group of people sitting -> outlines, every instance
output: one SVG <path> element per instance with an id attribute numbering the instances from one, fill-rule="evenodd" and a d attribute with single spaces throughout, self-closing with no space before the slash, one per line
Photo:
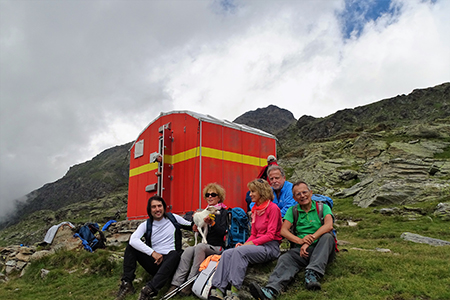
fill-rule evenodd
<path id="1" fill-rule="evenodd" d="M 242 286 L 248 265 L 267 262 L 278 258 L 277 264 L 270 277 L 266 286 L 262 287 L 255 283 L 250 283 L 250 292 L 255 299 L 275 299 L 301 269 L 305 269 L 305 287 L 310 290 L 316 290 L 321 288 L 319 281 L 324 274 L 327 264 L 333 260 L 335 255 L 335 240 L 332 234 L 333 220 L 331 209 L 325 204 L 323 211 L 324 220 L 323 224 L 311 199 L 313 192 L 306 182 L 300 181 L 293 184 L 287 181 L 283 169 L 275 163 L 267 168 L 267 180 L 259 178 L 248 183 L 249 195 L 251 202 L 251 234 L 245 243 L 238 243 L 234 248 L 224 249 L 224 237 L 227 232 L 227 213 L 225 203 L 225 189 L 217 183 L 210 183 L 203 190 L 203 196 L 209 206 L 216 206 L 220 212 L 214 219 L 208 216 L 203 220 L 208 224 L 207 244 L 202 243 L 181 250 L 181 229 L 197 230 L 196 225 L 177 215 L 166 211 L 166 204 L 163 198 L 154 195 L 149 199 L 147 209 L 149 219 L 141 224 L 132 235 L 125 251 L 121 284 L 116 300 L 121 300 L 135 291 L 132 283 L 135 277 L 137 262 L 154 277 L 140 290 L 139 300 L 153 299 L 172 277 L 170 292 L 199 273 L 199 266 L 207 256 L 214 254 L 222 254 L 212 281 L 212 286 L 208 299 L 213 300 L 239 300 L 239 290 Z M 283 237 L 296 245 L 280 257 L 280 245 Z M 190 295 L 192 284 L 181 290 L 181 295 Z M 297 204 L 298 217 L 293 215 L 293 207 Z M 291 226 L 297 220 L 292 233 Z M 145 242 L 140 239 L 145 237 Z"/>

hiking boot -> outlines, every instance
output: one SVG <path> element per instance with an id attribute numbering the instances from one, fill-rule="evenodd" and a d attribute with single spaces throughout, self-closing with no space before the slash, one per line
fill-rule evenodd
<path id="1" fill-rule="evenodd" d="M 210 293 L 208 297 L 208 300 L 223 300 L 224 298 L 224 296 L 222 292 L 215 288 L 211 288 Z"/>
<path id="2" fill-rule="evenodd" d="M 176 289 L 179 287 L 175 285 L 171 285 L 167 292 L 166 291 L 166 295 L 170 294 L 171 293 Z"/>
<path id="3" fill-rule="evenodd" d="M 312 270 L 307 269 L 305 272 L 305 283 L 306 289 L 311 290 L 321 290 L 321 286 L 319 282 L 318 281 L 320 277 L 320 275 L 316 272 Z"/>
<path id="4" fill-rule="evenodd" d="M 276 293 L 273 289 L 265 287 L 260 287 L 257 283 L 253 282 L 251 282 L 249 287 L 251 295 L 256 299 L 261 300 L 272 300 L 276 298 Z"/>
<path id="5" fill-rule="evenodd" d="M 138 300 L 149 300 L 154 297 L 158 294 L 157 292 L 147 285 L 141 289 L 141 291 Z"/>
<path id="6" fill-rule="evenodd" d="M 123 279 L 121 284 L 115 300 L 122 300 L 129 294 L 133 294 L 135 293 L 135 289 L 132 283 L 131 282 L 123 281 Z"/>
<path id="7" fill-rule="evenodd" d="M 180 295 L 185 296 L 190 296 L 192 293 L 192 288 L 194 283 L 193 282 L 191 283 L 185 287 L 180 291 Z"/>

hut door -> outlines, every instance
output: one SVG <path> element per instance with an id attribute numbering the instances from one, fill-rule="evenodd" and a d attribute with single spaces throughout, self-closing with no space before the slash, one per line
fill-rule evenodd
<path id="1" fill-rule="evenodd" d="M 168 206 L 168 208 L 170 211 L 172 207 L 171 202 L 171 192 L 172 172 L 173 166 L 171 160 L 172 151 L 173 133 L 170 128 L 170 123 L 161 126 L 159 131 L 162 135 L 159 140 L 159 150 L 163 157 L 161 175 L 158 181 L 158 195 L 162 196 Z"/>

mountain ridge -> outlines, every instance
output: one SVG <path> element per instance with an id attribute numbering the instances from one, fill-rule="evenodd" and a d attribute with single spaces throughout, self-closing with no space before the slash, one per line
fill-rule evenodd
<path id="1" fill-rule="evenodd" d="M 48 183 L 26 195 L 27 201 L 16 201 L 16 212 L 8 219 L 0 225 L 0 229 L 5 228 L 18 222 L 35 211 L 44 210 L 57 210 L 74 203 L 95 199 L 103 197 L 109 193 L 119 190 L 128 185 L 128 172 L 129 166 L 128 151 L 132 143 L 130 142 L 126 144 L 112 147 L 103 151 L 90 160 L 82 163 L 71 166 L 64 176 L 52 183 Z"/>
<path id="2" fill-rule="evenodd" d="M 407 124 L 416 124 L 434 121 L 441 118 L 443 119 L 450 116 L 450 83 L 444 83 L 433 87 L 422 89 L 414 89 L 409 95 L 399 95 L 395 97 L 385 99 L 369 104 L 351 109 L 344 109 L 322 118 L 316 118 L 304 115 L 296 122 L 297 136 L 301 139 L 311 141 L 329 138 L 348 132 L 359 132 L 366 131 L 375 132 L 385 130 Z"/>

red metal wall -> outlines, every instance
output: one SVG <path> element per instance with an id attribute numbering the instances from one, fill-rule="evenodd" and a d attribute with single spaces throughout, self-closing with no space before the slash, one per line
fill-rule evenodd
<path id="1" fill-rule="evenodd" d="M 164 199 L 172 212 L 182 213 L 199 208 L 199 200 L 202 208 L 207 205 L 200 194 L 204 186 L 212 181 L 223 185 L 227 193 L 226 206 L 246 208 L 245 197 L 247 190 L 246 184 L 257 176 L 262 166 L 266 165 L 266 157 L 271 154 L 276 155 L 276 143 L 275 139 L 251 133 L 205 121 L 200 121 L 196 118 L 186 113 L 172 113 L 158 118 L 145 129 L 136 141 L 144 139 L 144 155 L 135 160 L 134 155 L 135 145 L 130 149 L 130 173 L 128 203 L 128 219 L 141 219 L 147 217 L 146 208 L 148 198 L 154 194 L 145 191 L 145 186 L 157 182 L 156 170 L 157 164 L 149 164 L 150 153 L 158 151 L 158 141 L 161 134 L 157 131 L 161 126 L 170 122 L 173 138 L 171 149 L 172 153 L 164 157 L 164 163 L 174 165 L 170 175 L 173 178 L 170 183 L 170 199 Z M 202 144 L 200 156 L 200 141 Z M 199 181 L 201 177 L 201 185 Z"/>

